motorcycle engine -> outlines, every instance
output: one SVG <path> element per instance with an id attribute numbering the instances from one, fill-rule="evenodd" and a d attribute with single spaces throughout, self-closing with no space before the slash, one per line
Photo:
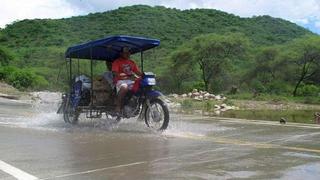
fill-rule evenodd
<path id="1" fill-rule="evenodd" d="M 130 118 L 128 117 L 133 117 L 138 115 L 140 111 L 139 98 L 135 96 L 133 96 L 127 100 L 123 108 L 123 113 L 125 117 Z"/>

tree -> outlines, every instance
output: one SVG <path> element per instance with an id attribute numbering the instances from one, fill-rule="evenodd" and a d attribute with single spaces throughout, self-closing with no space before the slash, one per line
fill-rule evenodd
<path id="1" fill-rule="evenodd" d="M 287 92 L 287 89 L 281 87 L 280 85 L 284 83 L 285 79 L 284 78 L 287 72 L 286 67 L 287 67 L 287 63 L 286 59 L 282 53 L 281 55 L 281 49 L 284 47 L 278 46 L 272 46 L 268 47 L 258 48 L 256 53 L 255 51 L 254 62 L 252 68 L 248 70 L 247 74 L 243 77 L 243 81 L 250 82 L 251 87 L 257 92 L 280 93 Z M 277 89 L 274 88 L 277 87 Z"/>
<path id="2" fill-rule="evenodd" d="M 172 53 L 170 57 L 172 64 L 170 68 L 169 72 L 171 79 L 173 82 L 171 83 L 177 91 L 177 92 L 181 92 L 185 89 L 183 89 L 183 84 L 188 81 L 194 79 L 196 76 L 195 72 L 196 70 L 196 64 L 192 61 L 193 57 L 193 50 L 187 47 L 182 47 Z"/>
<path id="3" fill-rule="evenodd" d="M 276 72 L 278 67 L 279 67 L 277 62 L 276 62 L 279 53 L 277 48 L 275 47 L 269 47 L 271 48 L 266 48 L 261 51 L 256 57 L 256 66 L 255 70 L 257 74 L 265 74 L 270 75 L 270 79 L 266 80 L 269 81 L 274 80 L 276 77 Z"/>
<path id="4" fill-rule="evenodd" d="M 290 59 L 288 60 L 292 61 L 295 66 L 294 68 L 296 73 L 295 74 L 295 81 L 296 79 L 295 87 L 292 93 L 294 97 L 295 96 L 297 95 L 297 91 L 301 84 L 312 77 L 317 73 L 319 73 L 320 65 L 320 37 L 316 36 L 310 36 L 305 38 L 299 39 L 291 43 L 287 49 L 290 51 L 291 55 Z"/>
<path id="5" fill-rule="evenodd" d="M 191 42 L 191 47 L 195 54 L 193 60 L 198 63 L 202 74 L 201 75 L 203 81 L 205 85 L 205 90 L 209 91 L 210 84 L 214 78 L 218 77 L 230 64 L 230 60 L 234 58 L 238 58 L 243 55 L 248 44 L 248 41 L 243 35 L 234 33 L 235 34 L 230 34 L 220 35 L 214 34 L 204 35 L 194 38 Z"/>

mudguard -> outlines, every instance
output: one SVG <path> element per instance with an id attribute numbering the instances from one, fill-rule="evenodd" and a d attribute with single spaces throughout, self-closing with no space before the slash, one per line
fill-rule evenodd
<path id="1" fill-rule="evenodd" d="M 62 102 L 61 105 L 60 104 L 58 111 L 57 109 L 57 114 L 63 114 L 65 103 L 66 102 Z"/>
<path id="2" fill-rule="evenodd" d="M 149 91 L 146 93 L 147 100 L 148 99 L 153 99 L 164 95 L 159 91 L 153 90 Z"/>
<path id="3" fill-rule="evenodd" d="M 62 94 L 62 101 L 60 105 L 58 111 L 57 109 L 57 114 L 63 114 L 65 109 L 65 107 L 67 100 L 67 94 Z"/>

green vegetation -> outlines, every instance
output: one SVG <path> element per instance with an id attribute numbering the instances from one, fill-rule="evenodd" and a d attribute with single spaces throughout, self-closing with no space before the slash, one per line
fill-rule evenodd
<path id="1" fill-rule="evenodd" d="M 186 92 L 193 88 L 198 87 L 199 81 L 202 81 L 204 86 L 199 88 L 212 92 L 218 93 L 222 92 L 227 93 L 236 93 L 235 89 L 240 89 L 242 93 L 252 92 L 254 98 L 259 98 L 263 94 L 267 94 L 279 96 L 305 96 L 314 98 L 313 102 L 318 102 L 320 90 L 319 82 L 320 74 L 320 36 L 306 36 L 281 45 L 258 47 L 252 47 L 253 42 L 250 43 L 242 34 L 226 34 L 222 35 L 212 34 L 197 37 L 187 42 L 175 50 L 169 58 L 172 63 L 167 79 L 171 78 L 170 89 L 176 89 L 176 92 Z M 177 76 L 169 76 L 175 72 Z M 184 64 L 180 70 L 179 64 Z"/>
<path id="2" fill-rule="evenodd" d="M 3 47 L 0 46 L 0 66 L 6 66 L 10 63 L 9 62 L 13 60 L 13 55 L 11 55 L 7 49 Z"/>
<path id="3" fill-rule="evenodd" d="M 202 101 L 196 100 L 189 98 L 171 98 L 171 101 L 181 104 L 181 108 L 173 109 L 177 112 L 188 113 L 196 114 L 199 113 L 211 116 L 216 116 L 230 118 L 250 119 L 255 120 L 264 120 L 275 121 L 279 122 L 280 118 L 285 118 L 287 122 L 304 123 L 312 124 L 316 123 L 314 120 L 314 112 L 319 111 L 320 107 L 320 97 L 316 100 L 318 101 L 315 105 L 305 104 L 308 99 L 308 97 L 288 97 L 272 95 L 268 94 L 264 94 L 258 97 L 253 97 L 252 94 L 241 94 L 241 100 L 235 99 L 240 97 L 229 96 L 228 99 L 222 101 L 210 100 L 206 100 Z M 226 103 L 229 107 L 230 105 L 240 108 L 235 110 L 228 110 L 226 111 L 216 108 L 216 105 L 221 105 Z"/>
<path id="4" fill-rule="evenodd" d="M 217 92 L 223 88 L 214 86 L 219 83 L 221 87 L 225 85 L 223 82 L 219 82 L 229 75 L 227 71 L 232 67 L 233 59 L 237 59 L 242 57 L 248 46 L 248 40 L 244 35 L 234 33 L 223 35 L 211 34 L 198 36 L 174 51 L 170 59 L 172 62 L 171 72 L 167 73 L 169 80 L 171 76 L 172 85 L 177 85 L 170 88 L 175 88 L 179 91 L 182 91 L 184 82 L 189 83 L 194 79 L 195 86 L 199 86 L 199 79 L 201 79 L 204 86 L 199 88 L 208 91 L 216 90 Z M 193 78 L 200 74 L 198 79 Z M 176 74 L 176 76 L 172 76 L 172 74 Z"/>
<path id="5" fill-rule="evenodd" d="M 235 118 L 243 119 L 260 120 L 277 121 L 278 123 L 281 118 L 286 117 L 287 122 L 300 123 L 315 124 L 314 117 L 313 118 L 314 111 L 312 110 L 235 110 L 231 111 L 227 111 L 221 114 L 222 117 Z"/>
<path id="6" fill-rule="evenodd" d="M 200 101 L 188 98 L 184 99 L 175 99 L 174 101 L 179 103 L 181 104 L 181 108 L 184 110 L 190 111 L 195 110 L 202 110 L 208 112 L 213 111 L 214 107 L 214 105 L 220 105 L 224 103 L 226 103 L 226 101 L 222 101 L 210 100 Z"/>
<path id="7" fill-rule="evenodd" d="M 256 95 L 252 93 L 240 93 L 238 94 L 232 95 L 228 95 L 228 98 L 234 100 L 240 99 L 243 100 L 265 101 L 272 103 L 279 104 L 286 104 L 289 102 L 299 103 L 312 104 L 320 104 L 320 98 L 318 95 L 306 96 L 302 96 L 304 95 L 293 97 L 295 96 L 288 96 L 272 94 L 265 94 L 267 93 Z"/>
<path id="8" fill-rule="evenodd" d="M 145 55 L 145 70 L 156 72 L 160 89 L 167 93 L 174 92 L 181 93 L 189 91 L 195 88 L 209 91 L 213 93 L 235 94 L 234 98 L 242 98 L 248 94 L 254 98 L 262 98 L 267 95 L 285 97 L 291 100 L 291 96 L 303 97 L 307 101 L 313 103 L 319 102 L 320 84 L 320 37 L 297 25 L 281 19 L 268 16 L 261 16 L 250 18 L 243 18 L 220 11 L 207 9 L 181 10 L 167 8 L 159 6 L 153 7 L 137 5 L 110 11 L 63 19 L 54 20 L 46 19 L 24 20 L 16 22 L 0 30 L 0 79 L 20 89 L 41 89 L 60 90 L 66 87 L 68 80 L 68 73 L 63 56 L 65 51 L 69 46 L 112 35 L 123 34 L 156 38 L 161 40 L 161 46 L 154 51 L 148 51 Z M 80 73 L 89 74 L 88 61 L 79 63 Z M 104 63 L 95 63 L 96 74 L 102 73 L 105 69 Z M 73 66 L 75 70 L 78 65 L 75 60 Z"/>
<path id="9" fill-rule="evenodd" d="M 21 90 L 24 90 L 32 88 L 33 89 L 41 89 L 48 86 L 48 82 L 41 76 L 37 75 L 29 69 L 21 69 L 11 66 L 6 66 L 4 67 L 0 67 L 0 79 L 1 79 L 15 87 Z"/>

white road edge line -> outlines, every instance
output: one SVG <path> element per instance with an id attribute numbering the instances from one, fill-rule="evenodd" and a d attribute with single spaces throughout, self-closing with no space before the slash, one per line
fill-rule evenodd
<path id="1" fill-rule="evenodd" d="M 133 163 L 125 164 L 114 166 L 104 168 L 96 169 L 80 172 L 73 173 L 61 175 L 49 178 L 44 178 L 44 180 L 46 179 L 50 179 L 54 178 L 54 179 L 58 178 L 62 178 L 72 176 L 78 175 L 87 174 L 95 172 L 103 171 L 106 170 L 119 168 L 132 166 L 141 164 L 148 163 L 145 161 L 140 161 L 142 162 L 137 162 Z"/>
<path id="2" fill-rule="evenodd" d="M 5 162 L 1 160 L 0 161 L 0 170 L 4 171 L 4 172 L 9 174 L 18 179 L 19 180 L 35 180 L 40 179 L 36 177 L 21 170 L 17 168 L 12 166 L 13 165 L 8 164 Z"/>

